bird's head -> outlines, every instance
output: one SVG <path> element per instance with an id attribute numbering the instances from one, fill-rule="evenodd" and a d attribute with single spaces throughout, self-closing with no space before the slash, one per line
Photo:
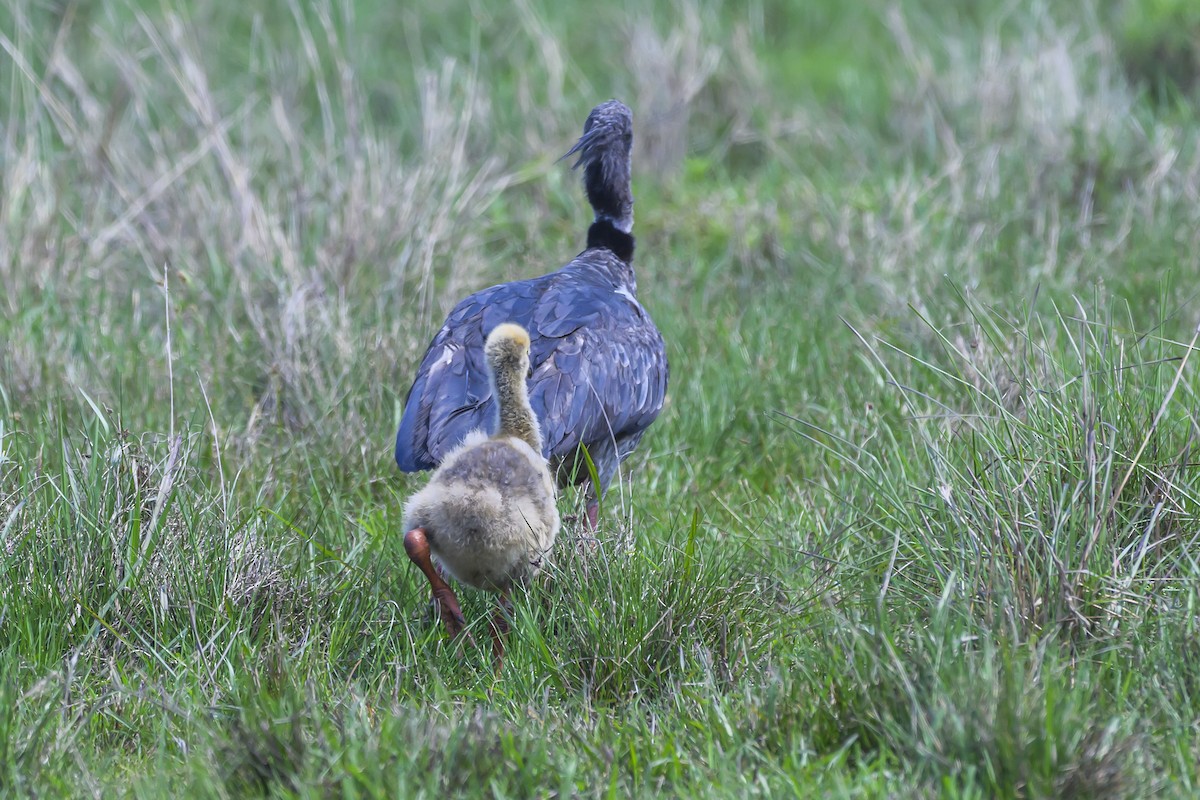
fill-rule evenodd
<path id="1" fill-rule="evenodd" d="M 573 168 L 585 167 L 597 162 L 603 163 L 606 170 L 623 162 L 627 163 L 632 153 L 633 137 L 633 122 L 631 110 L 619 100 L 612 99 L 594 107 L 586 119 L 582 136 L 563 158 L 578 154 L 579 158 Z"/>
<path id="2" fill-rule="evenodd" d="M 597 215 L 609 218 L 627 234 L 632 227 L 631 160 L 633 141 L 633 120 L 630 108 L 614 98 L 593 108 L 586 120 L 582 136 L 563 158 L 579 155 L 573 168 L 583 167 L 585 188 Z"/>
<path id="3" fill-rule="evenodd" d="M 503 323 L 491 331 L 485 342 L 485 357 L 494 374 L 518 375 L 523 378 L 527 375 L 529 368 L 530 336 L 524 328 L 514 323 Z"/>

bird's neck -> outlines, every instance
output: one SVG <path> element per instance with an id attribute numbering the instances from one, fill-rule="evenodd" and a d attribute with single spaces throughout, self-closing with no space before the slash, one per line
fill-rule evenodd
<path id="1" fill-rule="evenodd" d="M 596 218 L 588 230 L 587 249 L 602 248 L 608 249 L 622 261 L 626 263 L 632 263 L 635 247 L 635 237 L 627 230 L 623 230 L 609 217 L 597 213 Z"/>
<path id="2" fill-rule="evenodd" d="M 586 166 L 584 181 L 585 193 L 595 213 L 597 221 L 604 219 L 610 222 L 616 230 L 630 235 L 633 225 L 633 212 L 634 200 L 631 187 L 629 158 L 627 152 L 623 158 L 617 157 L 613 159 L 603 157 Z"/>
<path id="3" fill-rule="evenodd" d="M 540 430 L 536 417 L 530 406 L 524 376 L 516 374 L 498 374 L 495 381 L 495 389 L 498 414 L 498 422 L 496 437 L 514 437 L 526 442 L 537 453 L 542 453 L 542 444 Z"/>

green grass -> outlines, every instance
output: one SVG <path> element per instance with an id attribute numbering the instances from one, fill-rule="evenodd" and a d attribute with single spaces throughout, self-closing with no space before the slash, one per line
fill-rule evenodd
<path id="1" fill-rule="evenodd" d="M 391 3 L 16 3 L 0 10 L 0 794 L 15 796 L 352 797 L 430 796 L 1191 797 L 1200 792 L 1200 502 L 1197 298 L 1200 162 L 1193 85 L 1145 54 L 1186 53 L 1198 30 L 1180 5 L 1024 3 L 993 11 L 946 2 L 613 6 L 521 2 L 502 13 L 459 1 L 430 12 Z M 673 367 L 668 405 L 605 503 L 600 551 L 582 550 L 568 524 L 546 577 L 517 598 L 504 675 L 493 676 L 486 647 L 452 647 L 426 613 L 426 591 L 400 546 L 402 501 L 426 479 L 396 470 L 391 445 L 411 373 L 443 314 L 469 290 L 554 269 L 580 248 L 587 216 L 577 177 L 559 162 L 592 105 L 613 95 L 635 108 L 639 295 L 665 334 Z M 483 643 L 490 599 L 464 591 L 464 612 Z"/>

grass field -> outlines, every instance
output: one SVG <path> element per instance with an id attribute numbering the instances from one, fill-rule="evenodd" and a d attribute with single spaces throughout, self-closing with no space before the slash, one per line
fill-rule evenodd
<path id="1" fill-rule="evenodd" d="M 1200 16 L 1188 1 L 970 4 L 942 1 L 561 4 L 521 0 L 500 11 L 481 3 L 287 2 L 13 0 L 0 11 L 0 790 L 7 796 L 245 797 L 550 796 L 1089 798 L 1200 796 L 1200 153 Z M 486 647 L 487 597 L 461 594 L 482 646 L 456 653 L 427 614 L 425 586 L 401 548 L 401 504 L 427 477 L 400 475 L 391 457 L 401 404 L 423 348 L 453 302 L 477 288 L 554 269 L 581 249 L 589 216 L 576 174 L 554 160 L 572 144 L 591 105 L 616 95 L 635 109 L 639 294 L 666 336 L 672 368 L 668 404 L 603 507 L 600 553 L 578 552 L 568 524 L 546 579 L 518 598 L 505 673 L 493 676 Z"/>

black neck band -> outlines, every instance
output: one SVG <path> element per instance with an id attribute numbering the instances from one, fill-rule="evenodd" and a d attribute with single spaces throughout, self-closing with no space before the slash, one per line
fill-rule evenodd
<path id="1" fill-rule="evenodd" d="M 593 223 L 588 230 L 587 243 L 587 249 L 604 248 L 609 250 L 621 260 L 627 263 L 632 263 L 635 247 L 635 237 L 631 234 L 620 231 L 608 219 L 601 219 Z"/>

